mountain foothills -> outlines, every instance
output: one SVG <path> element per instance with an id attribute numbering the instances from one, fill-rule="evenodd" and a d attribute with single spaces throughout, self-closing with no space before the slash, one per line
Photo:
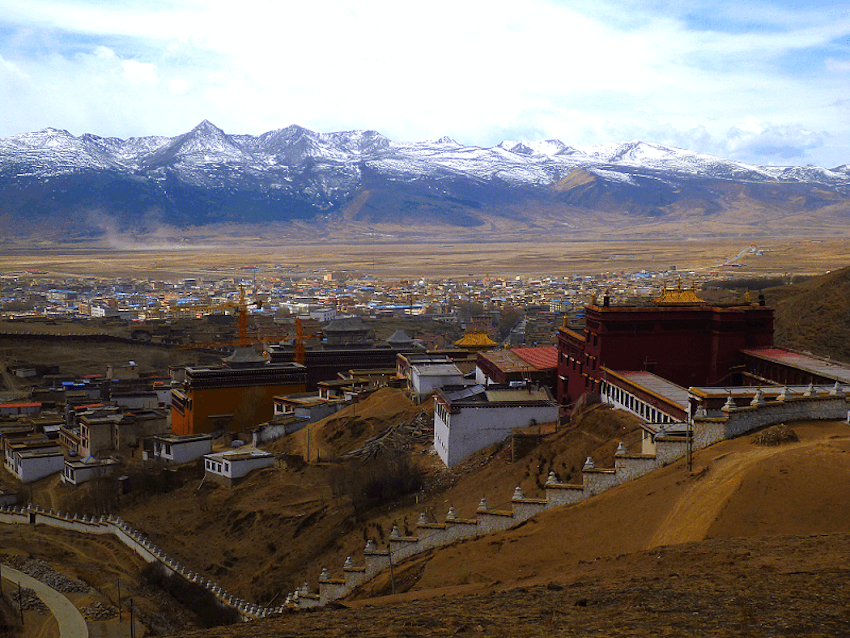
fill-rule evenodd
<path id="1" fill-rule="evenodd" d="M 78 137 L 52 128 L 0 139 L 0 226 L 6 235 L 37 233 L 71 238 L 94 237 L 109 231 L 151 233 L 167 228 L 265 228 L 292 238 L 317 239 L 344 232 L 348 240 L 375 240 L 412 237 L 422 240 L 479 239 L 581 238 L 583 232 L 612 232 L 630 236 L 657 236 L 658 232 L 708 236 L 751 233 L 756 235 L 846 233 L 850 198 L 850 166 L 832 168 L 755 166 L 641 141 L 575 148 L 558 141 L 504 142 L 492 148 L 466 147 L 447 137 L 431 142 L 396 143 L 372 130 L 320 134 L 295 125 L 256 136 L 227 134 L 206 120 L 187 133 L 174 137 L 106 138 L 85 134 Z"/>

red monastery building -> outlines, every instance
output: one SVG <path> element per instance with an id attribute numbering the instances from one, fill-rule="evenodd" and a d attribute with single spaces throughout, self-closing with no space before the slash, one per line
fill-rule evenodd
<path id="1" fill-rule="evenodd" d="M 561 327 L 558 336 L 558 371 L 557 398 L 562 406 L 572 405 L 584 392 L 599 392 L 604 378 L 603 369 L 617 371 L 646 371 L 682 387 L 728 385 L 745 362 L 742 350 L 770 347 L 773 343 L 773 310 L 765 306 L 761 296 L 758 304 L 709 305 L 698 297 L 693 289 L 682 289 L 680 285 L 677 289 L 666 290 L 650 306 L 611 306 L 607 294 L 600 306 L 594 301 L 585 308 L 585 329 L 583 334 Z"/>

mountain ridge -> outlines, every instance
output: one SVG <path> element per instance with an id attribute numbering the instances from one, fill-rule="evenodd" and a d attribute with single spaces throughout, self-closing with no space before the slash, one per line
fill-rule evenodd
<path id="1" fill-rule="evenodd" d="M 809 166 L 769 167 L 752 165 L 640 140 L 583 147 L 569 146 L 560 140 L 504 141 L 490 148 L 462 145 L 448 137 L 422 142 L 394 142 L 373 129 L 320 133 L 295 125 L 254 136 L 229 134 L 205 119 L 188 132 L 172 137 L 152 136 L 123 139 L 86 134 L 75 136 L 62 129 L 49 128 L 0 139 L 0 214 L 26 228 L 27 223 L 74 227 L 81 233 L 98 234 L 90 222 L 93 211 L 121 228 L 143 232 L 147 226 L 165 223 L 183 227 L 221 224 L 306 223 L 319 235 L 346 219 L 368 227 L 401 224 L 410 229 L 477 229 L 479 236 L 495 224 L 527 231 L 524 221 L 532 220 L 530 227 L 559 232 L 558 219 L 573 225 L 576 217 L 603 215 L 610 227 L 641 226 L 647 219 L 675 221 L 694 212 L 723 223 L 722 212 L 752 200 L 772 216 L 808 214 L 831 229 L 845 223 L 850 209 L 850 167 L 844 165 L 830 169 Z M 766 215 L 753 213 L 751 223 L 759 225 Z M 588 229 L 599 226 L 586 220 Z"/>

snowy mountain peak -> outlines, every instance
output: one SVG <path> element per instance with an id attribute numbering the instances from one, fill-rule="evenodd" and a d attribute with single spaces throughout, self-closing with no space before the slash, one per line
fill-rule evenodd
<path id="1" fill-rule="evenodd" d="M 196 134 L 200 134 L 225 135 L 224 131 L 213 124 L 213 123 L 206 119 L 204 119 L 197 125 L 192 129 L 191 133 Z"/>
<path id="2" fill-rule="evenodd" d="M 171 143 L 158 151 L 151 159 L 151 164 L 157 165 L 174 161 L 185 161 L 206 163 L 216 163 L 238 161 L 243 155 L 242 151 L 224 131 L 205 119 L 190 131 L 182 135 L 172 138 Z"/>
<path id="3" fill-rule="evenodd" d="M 13 136 L 8 139 L 22 145 L 34 147 L 57 146 L 57 145 L 71 143 L 77 139 L 67 130 L 48 127 L 47 128 L 36 131 Z"/>

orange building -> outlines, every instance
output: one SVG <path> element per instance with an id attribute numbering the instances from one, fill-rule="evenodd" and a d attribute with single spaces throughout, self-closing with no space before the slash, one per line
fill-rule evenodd
<path id="1" fill-rule="evenodd" d="M 172 389 L 171 403 L 172 433 L 179 435 L 187 435 L 209 433 L 219 430 L 240 431 L 272 419 L 274 411 L 273 396 L 304 392 L 306 388 L 306 370 L 303 365 L 295 363 L 271 364 L 262 359 L 241 356 L 237 354 L 225 360 L 222 366 L 199 368 L 187 368 L 183 387 Z"/>

